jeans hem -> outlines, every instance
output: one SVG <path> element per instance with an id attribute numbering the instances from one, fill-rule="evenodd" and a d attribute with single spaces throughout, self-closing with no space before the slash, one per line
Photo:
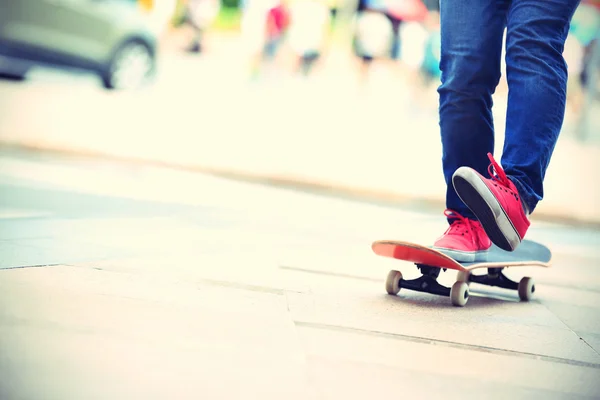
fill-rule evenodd
<path id="1" fill-rule="evenodd" d="M 527 186 L 521 182 L 518 178 L 508 175 L 508 177 L 515 185 L 518 191 L 520 197 L 527 207 L 530 215 L 533 212 L 537 205 L 540 200 L 537 195 L 531 194 Z"/>

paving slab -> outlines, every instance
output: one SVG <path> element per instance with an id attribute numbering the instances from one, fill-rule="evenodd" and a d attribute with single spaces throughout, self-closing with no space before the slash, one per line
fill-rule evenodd
<path id="1" fill-rule="evenodd" d="M 448 298 L 416 293 L 397 298 L 375 293 L 371 294 L 355 293 L 351 296 L 340 293 L 316 293 L 309 295 L 288 294 L 289 306 L 295 321 L 326 326 L 337 326 L 441 341 L 550 357 L 592 364 L 600 364 L 600 355 L 594 351 L 558 318 L 540 303 L 534 302 L 523 304 L 517 301 L 499 300 L 493 298 L 473 296 L 466 307 L 459 309 L 452 306 Z"/>
<path id="2" fill-rule="evenodd" d="M 304 359 L 299 349 L 293 323 L 289 320 L 285 297 L 278 294 L 236 290 L 198 284 L 170 284 L 138 276 L 64 266 L 3 271 L 0 284 L 3 295 L 0 310 L 0 329 L 2 333 L 2 375 L 13 379 L 1 381 L 6 398 L 58 399 L 65 398 L 241 398 L 305 398 Z"/>
<path id="3" fill-rule="evenodd" d="M 319 398 L 326 399 L 348 398 L 354 399 L 389 396 L 393 392 L 397 397 L 420 398 L 447 398 L 456 399 L 468 397 L 501 399 L 512 398 L 542 398 L 547 399 L 597 398 L 600 388 L 597 378 L 598 367 L 577 366 L 508 353 L 494 352 L 479 349 L 455 347 L 437 343 L 418 342 L 400 337 L 368 332 L 356 332 L 312 326 L 299 326 L 298 331 L 302 345 L 306 352 L 310 383 L 318 388 Z"/>

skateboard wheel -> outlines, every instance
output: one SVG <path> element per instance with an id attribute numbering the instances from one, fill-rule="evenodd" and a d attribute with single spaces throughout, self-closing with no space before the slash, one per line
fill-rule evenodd
<path id="1" fill-rule="evenodd" d="M 468 300 L 469 296 L 469 287 L 467 283 L 463 281 L 458 281 L 454 283 L 451 289 L 450 294 L 451 301 L 453 305 L 461 307 L 465 306 Z"/>
<path id="2" fill-rule="evenodd" d="M 469 281 L 470 273 L 469 271 L 459 271 L 457 274 L 456 282 L 465 282 L 468 286 L 470 283 Z"/>
<path id="3" fill-rule="evenodd" d="M 387 276 L 386 283 L 386 290 L 388 294 L 393 295 L 397 295 L 399 292 L 401 287 L 400 286 L 400 281 L 402 280 L 402 276 L 401 272 L 395 270 L 391 270 L 388 274 Z"/>
<path id="4" fill-rule="evenodd" d="M 535 287 L 534 280 L 529 277 L 523 277 L 520 281 L 518 285 L 518 292 L 519 298 L 523 301 L 528 301 L 532 299 L 535 291 Z"/>

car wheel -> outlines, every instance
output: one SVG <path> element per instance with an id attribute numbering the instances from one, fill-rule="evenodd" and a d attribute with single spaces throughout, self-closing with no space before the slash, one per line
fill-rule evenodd
<path id="1" fill-rule="evenodd" d="M 119 47 L 108 64 L 102 78 L 104 86 L 109 89 L 126 90 L 137 89 L 147 82 L 154 72 L 155 64 L 155 58 L 148 46 L 139 41 L 129 41 Z"/>

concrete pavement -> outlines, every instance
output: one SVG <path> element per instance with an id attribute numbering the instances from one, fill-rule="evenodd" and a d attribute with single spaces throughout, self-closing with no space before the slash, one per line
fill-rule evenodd
<path id="1" fill-rule="evenodd" d="M 321 75 L 307 82 L 283 76 L 261 84 L 248 82 L 245 75 L 244 61 L 232 44 L 211 57 L 198 58 L 169 55 L 164 58 L 159 81 L 152 87 L 139 93 L 116 94 L 100 91 L 92 80 L 74 81 L 70 78 L 35 79 L 25 84 L 3 82 L 0 91 L 0 143 L 82 154 L 91 154 L 191 168 L 237 178 L 313 188 L 367 198 L 403 203 L 433 204 L 442 213 L 445 187 L 441 171 L 441 148 L 435 111 L 416 109 L 401 82 L 384 70 L 376 71 L 372 84 L 364 91 L 357 88 L 351 69 L 340 67 L 349 61 L 342 55 L 334 54 Z M 568 129 L 559 142 L 546 177 L 545 197 L 533 217 L 540 219 L 600 224 L 600 189 L 589 182 L 590 172 L 600 170 L 600 148 L 595 143 L 578 143 Z M 498 130 L 497 153 L 501 151 L 503 128 L 502 99 L 497 99 L 495 110 Z"/>
<path id="2" fill-rule="evenodd" d="M 415 398 L 534 398 L 547 399 L 598 398 L 600 362 L 600 282 L 598 272 L 600 232 L 543 222 L 533 225 L 530 236 L 551 246 L 556 260 L 552 269 L 519 269 L 510 276 L 531 275 L 538 281 L 537 299 L 529 303 L 517 302 L 514 293 L 473 287 L 473 295 L 465 308 L 453 308 L 447 298 L 408 292 L 392 297 L 384 294 L 383 281 L 389 268 L 402 268 L 406 275 L 418 273 L 413 266 L 374 256 L 368 247 L 373 239 L 400 238 L 424 241 L 439 235 L 445 224 L 440 215 L 227 181 L 187 172 L 145 166 L 58 158 L 38 154 L 0 153 L 0 317 L 0 399 L 136 399 L 239 398 L 358 399 L 394 395 Z M 454 273 L 444 273 L 442 283 L 451 283 Z"/>

